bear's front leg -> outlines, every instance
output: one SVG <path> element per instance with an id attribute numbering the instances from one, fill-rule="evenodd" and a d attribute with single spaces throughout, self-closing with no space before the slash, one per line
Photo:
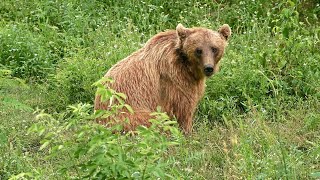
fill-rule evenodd
<path id="1" fill-rule="evenodd" d="M 192 122 L 192 118 L 187 117 L 183 120 L 181 120 L 180 124 L 179 122 L 180 127 L 185 135 L 190 135 L 192 131 L 193 124 Z"/>
<path id="2" fill-rule="evenodd" d="M 185 135 L 187 135 L 191 134 L 193 126 L 193 119 L 194 109 L 191 107 L 186 107 L 182 109 L 176 114 L 175 115 L 177 119 L 179 125 Z"/>

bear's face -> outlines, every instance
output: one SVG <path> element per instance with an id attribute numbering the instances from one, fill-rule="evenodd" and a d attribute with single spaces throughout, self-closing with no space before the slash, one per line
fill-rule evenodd
<path id="1" fill-rule="evenodd" d="M 213 75 L 213 73 L 218 71 L 219 67 L 219 62 L 223 55 L 225 47 L 226 47 L 228 38 L 231 34 L 231 31 L 229 25 L 223 25 L 218 31 L 218 32 L 207 29 L 201 28 L 191 28 L 193 29 L 184 28 L 180 23 L 177 27 L 177 32 L 179 39 L 178 44 L 181 52 L 186 56 L 186 60 L 193 70 L 194 74 L 197 78 L 209 77 Z"/>

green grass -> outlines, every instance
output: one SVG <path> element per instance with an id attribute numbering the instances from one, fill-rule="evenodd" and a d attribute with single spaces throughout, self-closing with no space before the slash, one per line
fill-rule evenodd
<path id="1" fill-rule="evenodd" d="M 0 3 L 0 179 L 4 179 L 24 177 L 28 179 L 59 179 L 82 178 L 87 173 L 86 169 L 81 169 L 80 165 L 96 167 L 100 162 L 88 152 L 82 157 L 92 164 L 81 164 L 84 160 L 74 156 L 76 148 L 86 148 L 86 139 L 73 140 L 82 132 L 88 134 L 89 138 L 114 138 L 118 140 L 118 146 L 105 141 L 95 140 L 100 149 L 106 143 L 120 152 L 113 157 L 122 157 L 115 160 L 118 168 L 112 172 L 114 177 L 148 178 L 197 179 L 320 179 L 320 49 L 320 5 L 316 0 L 280 2 L 276 1 L 266 2 L 262 0 L 250 1 L 178 1 L 174 2 L 150 0 L 142 1 L 49 1 L 21 1 L 7 0 Z M 208 80 L 205 96 L 198 107 L 193 133 L 184 140 L 176 141 L 177 145 L 164 148 L 172 139 L 163 139 L 159 143 L 155 137 L 156 130 L 140 130 L 151 137 L 125 137 L 95 133 L 86 129 L 86 123 L 73 125 L 74 129 L 67 129 L 65 124 L 91 117 L 92 109 L 78 117 L 68 106 L 80 108 L 86 106 L 80 103 L 93 104 L 96 87 L 92 86 L 115 63 L 138 49 L 155 33 L 169 29 L 174 29 L 179 22 L 187 27 L 200 26 L 216 29 L 225 22 L 231 26 L 233 33 L 222 62 L 221 72 Z M 46 122 L 46 129 L 42 135 L 28 131 L 29 128 Z M 60 137 L 44 148 L 43 144 L 52 136 L 44 137 L 50 131 Z M 128 167 L 139 170 L 152 161 L 152 169 L 144 169 L 144 173 L 127 171 Z M 144 156 L 135 152 L 136 146 L 150 152 Z M 52 118 L 38 118 L 41 110 L 50 114 Z M 106 170 L 114 165 L 106 163 L 100 170 Z M 102 172 L 91 177 L 102 177 L 107 174 Z M 56 149 L 60 144 L 69 148 Z M 163 145 L 163 151 L 159 152 L 155 150 Z M 96 151 L 97 155 L 102 155 L 105 151 Z M 129 161 L 122 161 L 125 155 Z"/>
<path id="2" fill-rule="evenodd" d="M 1 79 L 0 88 L 0 100 L 1 98 L 0 113 L 1 120 L 0 127 L 1 136 L 0 165 L 0 176 L 2 179 L 6 179 L 14 175 L 16 175 L 22 172 L 32 172 L 32 173 L 50 170 L 51 168 L 49 163 L 45 163 L 44 153 L 38 151 L 40 138 L 34 136 L 28 135 L 28 128 L 35 122 L 33 111 L 36 110 L 32 107 L 41 102 L 38 95 L 27 85 L 16 80 L 8 79 Z M 35 168 L 42 164 L 44 168 Z M 46 174 L 51 174 L 47 172 Z"/>

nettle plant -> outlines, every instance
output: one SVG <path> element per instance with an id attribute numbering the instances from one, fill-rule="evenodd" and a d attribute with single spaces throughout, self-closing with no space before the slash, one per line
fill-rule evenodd
<path id="1" fill-rule="evenodd" d="M 102 96 L 102 101 L 112 101 L 117 99 L 119 103 L 115 105 L 110 105 L 110 110 L 104 112 L 92 113 L 92 105 L 86 104 L 79 104 L 72 106 L 68 106 L 67 111 L 56 116 L 45 113 L 43 111 L 39 112 L 36 118 L 39 122 L 33 125 L 28 132 L 35 132 L 42 138 L 40 149 L 48 154 L 48 158 L 57 158 L 60 165 L 59 172 L 62 176 L 75 178 L 104 179 L 135 179 L 158 178 L 168 178 L 173 176 L 177 171 L 170 169 L 170 158 L 166 158 L 169 148 L 181 144 L 183 141 L 184 137 L 177 128 L 176 121 L 171 121 L 165 113 L 157 112 L 153 114 L 157 118 L 149 120 L 153 123 L 149 128 L 141 126 L 135 132 L 126 134 L 120 133 L 122 129 L 121 125 L 117 126 L 106 127 L 99 124 L 94 121 L 95 117 L 104 115 L 111 116 L 119 112 L 119 110 L 125 107 L 131 112 L 131 109 L 129 105 L 124 104 L 125 95 L 105 87 L 104 82 L 107 81 L 112 82 L 108 79 L 103 79 L 93 84 L 98 87 L 97 93 Z"/>

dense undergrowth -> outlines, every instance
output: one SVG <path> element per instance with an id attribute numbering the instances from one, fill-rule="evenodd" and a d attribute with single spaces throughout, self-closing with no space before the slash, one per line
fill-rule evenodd
<path id="1" fill-rule="evenodd" d="M 288 1 L 208 1 L 158 1 L 154 0 L 136 1 L 109 1 L 99 0 L 91 1 L 59 0 L 41 1 L 37 0 L 25 1 L 4 0 L 0 2 L 0 157 L 0 179 L 25 177 L 38 179 L 93 178 L 129 178 L 136 179 L 159 178 L 232 179 L 240 178 L 247 179 L 307 179 L 320 177 L 320 105 L 319 101 L 320 95 L 320 3 L 314 0 Z M 164 128 L 169 128 L 171 123 L 163 114 L 159 113 L 159 126 L 148 129 L 140 129 L 140 136 L 122 136 L 113 134 L 108 130 L 88 121 L 93 116 L 91 107 L 96 89 L 92 84 L 101 78 L 112 65 L 141 47 L 155 33 L 169 29 L 174 29 L 179 22 L 187 27 L 200 26 L 216 29 L 225 22 L 231 26 L 233 33 L 222 62 L 221 72 L 207 81 L 206 93 L 198 108 L 193 135 L 184 140 L 173 126 L 171 130 L 177 135 L 170 138 L 160 130 Z"/>

